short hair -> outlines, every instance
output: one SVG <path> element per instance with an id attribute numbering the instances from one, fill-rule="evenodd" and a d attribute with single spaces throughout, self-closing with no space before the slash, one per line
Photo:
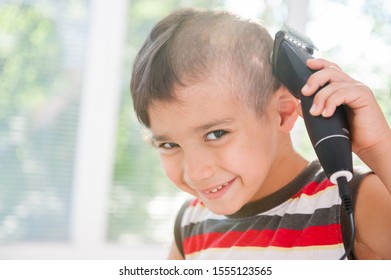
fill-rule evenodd
<path id="1" fill-rule="evenodd" d="M 176 100 L 174 88 L 180 86 L 184 87 L 201 81 L 216 73 L 220 74 L 240 100 L 244 101 L 261 115 L 263 114 L 270 98 L 280 85 L 279 81 L 273 76 L 270 58 L 273 46 L 273 39 L 262 25 L 252 20 L 242 18 L 226 11 L 211 11 L 195 9 L 181 9 L 172 13 L 157 23 L 150 33 L 135 59 L 131 80 L 131 91 L 134 109 L 140 122 L 149 128 L 150 124 L 148 108 L 153 101 L 171 101 Z"/>

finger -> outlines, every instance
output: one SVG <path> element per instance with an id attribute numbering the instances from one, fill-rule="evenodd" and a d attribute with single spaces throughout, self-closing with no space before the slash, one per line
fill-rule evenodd
<path id="1" fill-rule="evenodd" d="M 337 107 L 343 104 L 346 97 L 346 88 L 343 95 L 342 92 L 344 90 L 339 90 L 335 92 L 327 99 L 323 110 L 321 114 L 322 114 L 323 117 L 328 118 L 326 117 L 331 117 L 334 113 Z"/>
<path id="2" fill-rule="evenodd" d="M 319 59 L 308 59 L 306 63 L 308 67 L 314 70 L 318 70 L 323 69 L 328 67 L 332 67 L 342 70 L 340 66 L 339 65 L 335 63 L 322 58 L 317 58 Z"/>
<path id="3" fill-rule="evenodd" d="M 343 104 L 347 105 L 350 109 L 356 110 L 367 106 L 371 101 L 369 100 L 374 100 L 373 94 L 368 87 L 360 83 L 350 84 L 350 85 L 346 87 L 341 87 L 334 91 L 327 99 L 325 103 L 324 108 L 322 112 L 322 116 L 329 117 L 333 115 L 337 106 L 339 106 Z"/>
<path id="4" fill-rule="evenodd" d="M 335 101 L 334 95 L 342 95 L 349 92 L 349 90 L 352 86 L 352 84 L 347 82 L 341 83 L 333 83 L 329 84 L 316 93 L 315 98 L 314 96 L 313 104 L 310 110 L 310 113 L 315 116 L 322 115 L 326 114 L 328 116 L 333 114 L 333 110 L 329 107 L 326 109 L 327 106 L 332 106 L 330 105 L 334 103 L 327 103 L 331 101 Z M 344 101 L 343 100 L 341 104 L 339 97 L 337 101 L 339 103 L 337 106 L 341 105 Z"/>
<path id="5" fill-rule="evenodd" d="M 354 81 L 353 79 L 344 72 L 339 69 L 332 66 L 331 66 L 318 71 L 311 75 L 302 89 L 302 94 L 306 96 L 310 96 L 316 92 L 322 87 L 329 83 L 336 82 L 350 82 Z"/>

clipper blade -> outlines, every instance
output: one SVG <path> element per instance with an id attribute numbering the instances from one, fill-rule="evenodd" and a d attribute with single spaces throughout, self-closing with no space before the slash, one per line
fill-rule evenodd
<path id="1" fill-rule="evenodd" d="M 302 48 L 312 55 L 314 52 L 314 50 L 318 50 L 318 49 L 315 45 L 310 38 L 304 35 L 292 27 L 285 23 L 284 23 L 282 28 L 282 32 L 283 30 L 285 36 L 284 37 L 285 39 Z"/>

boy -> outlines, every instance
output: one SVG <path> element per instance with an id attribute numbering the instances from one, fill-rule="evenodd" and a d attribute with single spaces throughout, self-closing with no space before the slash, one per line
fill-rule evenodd
<path id="1" fill-rule="evenodd" d="M 162 163 L 168 178 L 180 189 L 194 196 L 195 200 L 185 203 L 178 215 L 175 227 L 175 240 L 168 258 L 175 259 L 337 259 L 344 255 L 350 243 L 349 226 L 338 195 L 338 188 L 328 180 L 317 161 L 309 162 L 292 148 L 290 132 L 300 112 L 300 107 L 296 99 L 273 77 L 270 62 L 273 41 L 267 31 L 257 23 L 237 17 L 228 13 L 185 9 L 172 13 L 154 27 L 135 60 L 131 83 L 131 89 L 135 110 L 139 120 L 151 131 L 153 144 L 159 149 Z M 313 95 L 323 84 L 330 83 L 316 95 L 311 111 L 313 115 L 331 116 L 337 106 L 343 103 L 349 107 L 350 122 L 353 150 L 374 172 L 366 173 L 357 170 L 350 184 L 354 194 L 356 230 L 353 252 L 348 258 L 373 259 L 391 259 L 391 146 L 391 131 L 371 91 L 347 75 L 335 64 L 322 59 L 308 60 L 307 66 L 319 71 L 312 75 L 301 91 L 306 95 Z"/>

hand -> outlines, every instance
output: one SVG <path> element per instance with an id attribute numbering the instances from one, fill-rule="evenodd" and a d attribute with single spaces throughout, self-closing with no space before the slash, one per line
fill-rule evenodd
<path id="1" fill-rule="evenodd" d="M 365 85 L 355 80 L 342 71 L 340 67 L 334 63 L 323 59 L 311 59 L 307 61 L 307 66 L 314 70 L 319 70 L 310 76 L 306 84 L 302 90 L 303 95 L 309 96 L 315 93 L 322 86 L 327 85 L 316 94 L 310 113 L 315 116 L 329 117 L 333 115 L 337 106 L 344 104 L 349 108 L 347 108 L 353 151 L 360 157 L 376 147 L 387 141 L 391 141 L 391 132 L 386 120 L 371 90 Z"/>

